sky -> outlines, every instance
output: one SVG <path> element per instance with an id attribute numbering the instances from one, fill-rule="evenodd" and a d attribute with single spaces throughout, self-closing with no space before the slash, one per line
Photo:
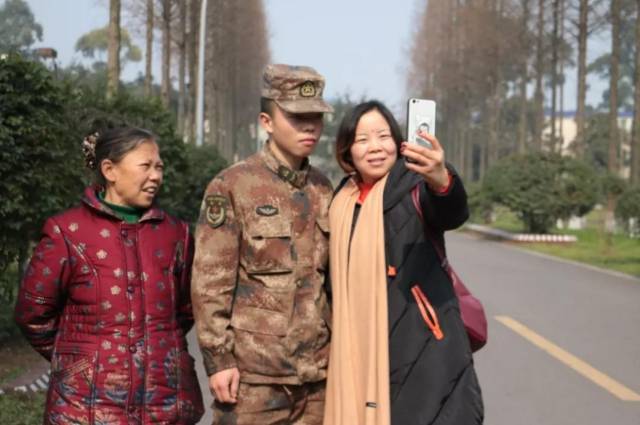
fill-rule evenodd
<path id="1" fill-rule="evenodd" d="M 406 99 L 413 96 L 405 90 L 405 79 L 410 57 L 410 49 L 413 25 L 425 5 L 425 0 L 264 0 L 269 30 L 272 62 L 312 66 L 326 77 L 326 97 L 333 98 L 347 94 L 353 99 L 364 97 L 382 99 L 396 114 L 404 114 Z M 44 27 L 44 38 L 36 46 L 54 47 L 58 52 L 59 63 L 63 66 L 83 59 L 74 49 L 75 42 L 84 33 L 107 24 L 108 20 L 107 0 L 27 0 L 38 22 Z M 565 110 L 575 109 L 576 88 L 575 69 L 569 69 L 565 89 Z M 587 102 L 594 105 L 600 102 L 602 90 L 607 84 L 594 76 L 589 76 Z M 592 60 L 607 50 L 606 34 L 590 40 L 587 60 Z M 127 64 L 122 73 L 122 79 L 130 80 L 142 73 L 144 64 Z M 155 49 L 154 75 L 157 80 L 160 75 L 160 44 Z M 144 47 L 144 39 L 135 40 L 139 46 Z"/>

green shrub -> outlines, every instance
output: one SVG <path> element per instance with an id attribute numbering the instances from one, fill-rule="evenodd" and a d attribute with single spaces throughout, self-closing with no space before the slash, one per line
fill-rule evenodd
<path id="1" fill-rule="evenodd" d="M 482 184 L 473 182 L 466 185 L 465 184 L 468 197 L 468 203 L 471 221 L 476 222 L 481 222 L 486 224 L 490 223 L 493 210 L 492 202 L 486 190 L 483 190 Z"/>
<path id="2" fill-rule="evenodd" d="M 488 171 L 483 183 L 483 190 L 490 201 L 502 205 L 516 213 L 529 232 L 538 233 L 545 233 L 553 226 L 557 219 L 567 218 L 573 215 L 582 216 L 592 209 L 598 199 L 598 179 L 591 167 L 580 161 L 555 154 L 537 152 L 507 157 L 502 159 Z"/>
<path id="3" fill-rule="evenodd" d="M 638 231 L 640 228 L 640 186 L 633 186 L 624 191 L 618 201 L 616 211 L 616 215 L 624 224 L 626 230 L 633 234 L 637 235 Z M 629 229 L 629 220 L 633 220 L 636 225 Z"/>
<path id="4" fill-rule="evenodd" d="M 26 60 L 16 53 L 0 59 L 0 200 L 0 270 L 0 285 L 5 293 L 13 293 L 7 288 L 16 286 L 15 275 L 7 273 L 8 268 L 17 262 L 22 265 L 27 258 L 31 242 L 38 238 L 40 229 L 45 218 L 67 207 L 76 199 L 82 186 L 81 171 L 77 145 L 71 143 L 66 125 L 66 111 L 67 103 L 64 91 L 46 68 L 38 63 Z"/>
<path id="5" fill-rule="evenodd" d="M 56 80 L 50 71 L 40 64 L 26 59 L 16 53 L 0 60 L 0 200 L 0 302 L 12 303 L 23 266 L 29 256 L 31 247 L 39 238 L 40 230 L 45 219 L 78 203 L 83 188 L 91 180 L 83 165 L 81 141 L 88 134 L 107 128 L 128 125 L 145 128 L 157 134 L 165 169 L 164 182 L 159 197 L 159 205 L 183 220 L 194 222 L 198 214 L 203 192 L 207 183 L 226 163 L 212 146 L 197 148 L 186 145 L 176 134 L 174 118 L 158 99 L 129 95 L 125 89 L 112 100 L 106 100 L 103 92 L 70 79 Z M 18 273 L 10 273 L 10 266 Z"/>

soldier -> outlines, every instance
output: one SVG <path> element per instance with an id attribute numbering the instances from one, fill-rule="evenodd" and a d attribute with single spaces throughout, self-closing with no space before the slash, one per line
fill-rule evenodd
<path id="1" fill-rule="evenodd" d="M 211 390 L 215 397 L 214 424 L 322 424 L 325 384 L 330 338 L 330 311 L 324 287 L 328 256 L 328 209 L 332 193 L 331 183 L 307 161 L 319 141 L 323 125 L 323 113 L 333 110 L 322 98 L 324 78 L 309 66 L 268 65 L 264 70 L 260 122 L 269 137 L 262 151 L 224 170 L 211 181 L 206 190 L 196 231 L 196 251 L 193 268 L 192 295 L 198 337 Z"/>

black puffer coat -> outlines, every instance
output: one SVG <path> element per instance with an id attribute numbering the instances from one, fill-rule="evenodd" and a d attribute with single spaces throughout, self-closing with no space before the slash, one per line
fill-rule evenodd
<path id="1" fill-rule="evenodd" d="M 425 236 L 422 222 L 411 199 L 411 189 L 419 183 L 423 215 L 433 234 L 442 240 L 444 231 L 459 227 L 468 217 L 466 194 L 461 181 L 453 168 L 448 168 L 453 177 L 451 189 L 444 196 L 430 193 L 420 176 L 406 169 L 403 161 L 399 160 L 392 169 L 384 190 L 383 205 L 387 265 L 396 269 L 395 277 L 389 277 L 388 298 L 389 307 L 391 408 L 393 425 L 458 425 L 481 424 L 483 420 L 483 406 L 481 392 L 474 368 L 472 355 L 451 281 L 441 266 L 439 258 L 432 244 Z M 437 314 L 444 338 L 438 341 L 425 323 L 411 290 L 414 284 L 419 285 Z"/>

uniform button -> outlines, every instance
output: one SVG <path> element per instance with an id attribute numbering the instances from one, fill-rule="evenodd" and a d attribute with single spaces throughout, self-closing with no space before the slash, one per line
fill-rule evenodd
<path id="1" fill-rule="evenodd" d="M 303 280 L 299 279 L 297 281 L 296 279 L 296 283 L 295 281 L 297 287 L 300 288 L 303 286 Z"/>
<path id="2" fill-rule="evenodd" d="M 123 229 L 121 230 L 121 234 L 123 237 L 127 237 L 128 233 L 127 230 Z"/>
<path id="3" fill-rule="evenodd" d="M 129 405 L 128 411 L 132 413 L 135 412 L 136 409 L 135 405 Z"/>
<path id="4" fill-rule="evenodd" d="M 130 285 L 130 286 L 127 287 L 127 291 L 130 293 L 134 293 L 135 291 L 135 287 Z"/>
<path id="5" fill-rule="evenodd" d="M 131 353 L 135 353 L 136 351 L 136 347 L 135 345 L 131 345 L 130 347 L 129 345 L 129 350 Z"/>

